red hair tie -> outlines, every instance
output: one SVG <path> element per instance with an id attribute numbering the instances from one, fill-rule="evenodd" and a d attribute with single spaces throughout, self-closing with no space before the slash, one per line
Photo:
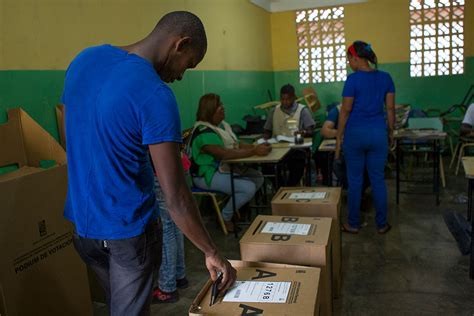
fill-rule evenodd
<path id="1" fill-rule="evenodd" d="M 353 44 L 349 46 L 348 51 L 351 55 L 355 57 L 359 57 L 357 53 Z"/>

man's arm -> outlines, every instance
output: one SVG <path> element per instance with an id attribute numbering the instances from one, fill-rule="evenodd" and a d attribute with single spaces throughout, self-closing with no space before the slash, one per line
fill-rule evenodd
<path id="1" fill-rule="evenodd" d="M 202 152 L 209 154 L 213 156 L 219 160 L 236 159 L 249 157 L 255 155 L 264 156 L 268 154 L 272 149 L 271 145 L 267 144 L 261 144 L 259 145 L 250 147 L 235 149 L 230 149 L 217 145 L 206 145 L 202 147 Z"/>
<path id="2" fill-rule="evenodd" d="M 321 131 L 321 135 L 325 138 L 327 138 L 332 139 L 337 137 L 337 129 L 335 129 L 335 123 L 331 121 L 326 120 L 323 125 Z"/>
<path id="3" fill-rule="evenodd" d="M 232 285 L 236 278 L 236 272 L 227 260 L 221 256 L 203 224 L 198 208 L 192 195 L 186 184 L 184 173 L 181 163 L 179 148 L 179 144 L 171 142 L 166 142 L 158 144 L 149 145 L 151 155 L 169 212 L 173 220 L 181 230 L 205 255 L 206 266 L 210 273 L 212 281 L 217 279 L 217 272 L 223 272 L 223 280 L 220 289 L 227 289 Z"/>
<path id="4" fill-rule="evenodd" d="M 313 136 L 316 124 L 312 116 L 312 114 L 310 110 L 306 107 L 302 110 L 300 119 L 302 122 L 302 132 L 304 133 L 304 137 L 311 137 Z"/>
<path id="5" fill-rule="evenodd" d="M 466 123 L 462 123 L 460 129 L 460 135 L 463 136 L 472 136 L 473 132 L 474 132 L 471 125 Z"/>

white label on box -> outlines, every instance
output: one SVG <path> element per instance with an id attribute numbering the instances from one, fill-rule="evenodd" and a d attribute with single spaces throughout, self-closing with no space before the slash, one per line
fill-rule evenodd
<path id="1" fill-rule="evenodd" d="M 273 282 L 251 281 L 236 281 L 234 285 L 228 290 L 223 299 L 223 302 L 237 302 L 260 303 L 286 303 L 287 298 L 291 286 L 291 282 Z"/>
<path id="2" fill-rule="evenodd" d="M 297 200 L 302 199 L 310 200 L 317 199 L 325 199 L 327 195 L 327 192 L 301 192 L 297 193 L 291 193 L 289 197 L 289 199 L 293 199 Z"/>
<path id="3" fill-rule="evenodd" d="M 298 224 L 292 223 L 272 222 L 267 222 L 265 226 L 263 228 L 261 232 L 264 233 L 278 234 L 301 235 L 308 235 L 311 227 L 311 224 Z"/>

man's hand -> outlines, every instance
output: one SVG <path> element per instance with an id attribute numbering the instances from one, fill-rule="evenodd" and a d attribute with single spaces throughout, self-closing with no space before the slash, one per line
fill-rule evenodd
<path id="1" fill-rule="evenodd" d="M 217 272 L 222 272 L 223 276 L 222 281 L 219 286 L 219 290 L 224 291 L 228 289 L 235 282 L 236 278 L 236 271 L 231 265 L 229 261 L 222 257 L 216 252 L 210 255 L 206 255 L 205 259 L 207 268 L 213 281 L 217 280 Z"/>
<path id="2" fill-rule="evenodd" d="M 263 144 L 257 145 L 254 149 L 255 154 L 259 156 L 265 156 L 269 154 L 271 152 L 272 148 L 270 144 L 264 143 Z"/>

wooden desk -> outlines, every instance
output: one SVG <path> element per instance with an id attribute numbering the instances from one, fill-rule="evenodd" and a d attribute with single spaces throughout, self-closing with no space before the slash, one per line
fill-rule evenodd
<path id="1" fill-rule="evenodd" d="M 411 194 L 433 194 L 431 193 L 424 193 L 407 191 L 401 192 L 400 189 L 400 145 L 411 145 L 409 141 L 412 141 L 414 145 L 421 141 L 431 144 L 433 149 L 430 151 L 426 151 L 426 153 L 433 153 L 433 192 L 435 195 L 436 201 L 436 205 L 439 205 L 439 190 L 440 181 L 439 177 L 440 173 L 440 141 L 446 139 L 447 133 L 441 131 L 431 130 L 409 129 L 395 131 L 394 137 L 396 144 L 395 150 L 396 158 L 396 203 L 399 204 L 399 197 L 400 193 Z M 403 182 L 414 182 L 412 181 L 404 180 Z M 404 142 L 404 144 L 400 143 Z"/>
<path id="2" fill-rule="evenodd" d="M 266 156 L 257 156 L 255 155 L 250 157 L 244 158 L 224 160 L 223 162 L 229 164 L 230 168 L 231 192 L 233 212 L 236 213 L 235 192 L 234 177 L 235 179 L 234 170 L 234 164 L 275 164 L 275 181 L 277 189 L 279 185 L 278 183 L 279 165 L 280 161 L 291 151 L 289 147 L 286 148 L 273 148 L 271 152 Z M 237 238 L 237 229 L 234 234 Z"/>
<path id="3" fill-rule="evenodd" d="M 471 222 L 471 242 L 470 265 L 470 270 L 469 275 L 470 279 L 474 279 L 474 224 L 474 220 L 472 214 L 472 207 L 473 203 L 472 199 L 474 184 L 474 157 L 463 157 L 462 161 L 465 172 L 466 177 L 468 180 L 468 201 L 467 220 Z"/>
<path id="4" fill-rule="evenodd" d="M 244 158 L 226 160 L 222 161 L 229 164 L 232 166 L 232 164 L 249 163 L 259 163 L 257 164 L 266 163 L 274 163 L 279 162 L 290 150 L 289 146 L 286 148 L 273 148 L 271 152 L 266 156 L 259 156 L 255 155 L 250 157 Z"/>
<path id="5" fill-rule="evenodd" d="M 324 139 L 320 145 L 318 150 L 321 152 L 335 152 L 336 150 L 336 139 Z"/>

